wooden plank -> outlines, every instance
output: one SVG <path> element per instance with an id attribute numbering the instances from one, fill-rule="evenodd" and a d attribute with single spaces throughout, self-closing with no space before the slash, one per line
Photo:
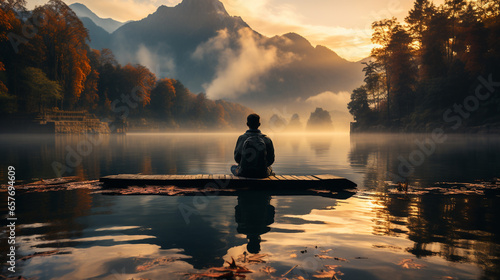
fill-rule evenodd
<path id="1" fill-rule="evenodd" d="M 309 179 L 305 176 L 301 176 L 303 175 L 297 176 L 295 175 L 293 176 L 297 177 L 298 180 L 304 181 L 308 181 Z"/>
<path id="2" fill-rule="evenodd" d="M 319 181 L 319 179 L 311 175 L 310 175 L 305 176 L 309 179 L 307 180 L 315 181 Z"/>
<path id="3" fill-rule="evenodd" d="M 214 180 L 225 180 L 225 175 L 219 174 L 214 174 L 213 177 Z"/>
<path id="4" fill-rule="evenodd" d="M 328 174 L 324 174 L 320 175 L 311 175 L 321 180 L 331 180 L 342 179 L 344 178 Z"/>
<path id="5" fill-rule="evenodd" d="M 202 179 L 207 180 L 208 180 L 210 175 L 208 174 L 204 174 L 203 176 L 202 174 Z"/>
<path id="6" fill-rule="evenodd" d="M 286 181 L 287 179 L 282 175 L 276 175 L 277 178 L 281 181 L 281 180 Z"/>
<path id="7" fill-rule="evenodd" d="M 273 181 L 278 181 L 279 179 L 275 176 L 269 176 L 269 179 Z"/>
<path id="8" fill-rule="evenodd" d="M 288 181 L 294 181 L 297 179 L 293 177 L 294 176 L 288 175 L 283 175 L 284 179 Z"/>

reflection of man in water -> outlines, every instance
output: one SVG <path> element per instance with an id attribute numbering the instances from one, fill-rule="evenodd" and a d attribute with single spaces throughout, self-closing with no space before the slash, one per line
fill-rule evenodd
<path id="1" fill-rule="evenodd" d="M 271 197 L 267 195 L 255 193 L 245 193 L 238 196 L 238 204 L 235 208 L 235 218 L 238 225 L 237 229 L 238 233 L 247 235 L 248 241 L 247 249 L 249 253 L 256 254 L 260 252 L 260 245 L 261 239 L 260 235 L 264 234 L 270 231 L 270 225 L 274 222 L 275 208 L 270 203 Z"/>
<path id="2" fill-rule="evenodd" d="M 238 138 L 234 153 L 234 159 L 240 165 L 234 165 L 231 167 L 231 171 L 234 175 L 238 176 L 256 178 L 260 178 L 267 177 L 273 174 L 271 167 L 275 160 L 274 147 L 270 138 L 265 135 L 258 129 L 260 125 L 260 116 L 256 114 L 250 114 L 247 118 L 247 126 L 250 128 L 245 133 Z"/>

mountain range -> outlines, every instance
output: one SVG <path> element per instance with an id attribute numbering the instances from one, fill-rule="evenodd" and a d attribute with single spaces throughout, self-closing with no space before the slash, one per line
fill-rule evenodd
<path id="1" fill-rule="evenodd" d="M 206 92 L 209 98 L 236 101 L 251 107 L 260 106 L 275 107 L 290 103 L 299 108 L 306 99 L 327 91 L 332 92 L 351 91 L 363 82 L 362 63 L 347 61 L 325 46 L 314 46 L 305 38 L 295 33 L 290 33 L 279 36 L 269 37 L 264 36 L 255 31 L 240 17 L 229 15 L 221 2 L 217 0 L 185 0 L 174 7 L 161 6 L 153 13 L 141 20 L 122 23 L 109 19 L 101 19 L 82 4 L 69 5 L 80 18 L 89 32 L 91 40 L 90 44 L 94 49 L 110 48 L 120 63 L 139 63 L 145 65 L 159 77 L 166 77 L 178 79 L 194 92 Z"/>
<path id="2" fill-rule="evenodd" d="M 98 16 L 88 8 L 84 5 L 79 3 L 75 3 L 70 5 L 70 7 L 80 19 L 84 18 L 88 18 L 98 26 L 100 27 L 109 33 L 113 32 L 124 24 L 123 22 L 120 22 L 110 18 L 103 19 Z"/>

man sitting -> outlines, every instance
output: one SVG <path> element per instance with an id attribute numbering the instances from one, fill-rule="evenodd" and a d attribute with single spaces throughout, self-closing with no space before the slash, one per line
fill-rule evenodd
<path id="1" fill-rule="evenodd" d="M 234 153 L 234 159 L 240 165 L 233 165 L 231 168 L 231 172 L 236 176 L 255 178 L 264 178 L 275 174 L 273 174 L 271 166 L 274 163 L 275 157 L 273 144 L 270 138 L 265 135 L 258 129 L 260 125 L 260 116 L 256 114 L 250 114 L 247 118 L 247 126 L 250 128 L 245 133 L 238 138 Z"/>

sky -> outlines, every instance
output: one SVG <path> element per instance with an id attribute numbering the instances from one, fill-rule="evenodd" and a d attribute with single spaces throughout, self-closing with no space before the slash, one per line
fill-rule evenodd
<path id="1" fill-rule="evenodd" d="M 357 61 L 369 56 L 372 45 L 370 41 L 371 35 L 370 25 L 374 21 L 386 18 L 395 17 L 402 22 L 413 5 L 414 0 L 348 0 L 254 0 L 221 0 L 231 16 L 241 16 L 255 31 L 270 37 L 291 32 L 297 33 L 305 37 L 314 45 L 323 45 L 328 47 L 344 58 L 351 61 Z M 154 12 L 160 5 L 174 6 L 182 1 L 180 0 L 66 0 L 67 5 L 77 2 L 82 3 L 102 18 L 112 18 L 120 21 L 139 20 Z M 48 0 L 27 0 L 28 8 L 32 9 L 37 5 L 44 5 Z M 436 0 L 435 4 L 440 4 L 445 0 Z"/>

